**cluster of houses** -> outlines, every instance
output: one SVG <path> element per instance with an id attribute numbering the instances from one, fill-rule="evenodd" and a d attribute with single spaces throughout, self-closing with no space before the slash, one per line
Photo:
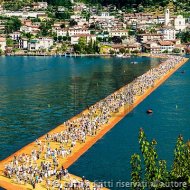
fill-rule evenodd
<path id="1" fill-rule="evenodd" d="M 109 10 L 103 11 L 99 14 L 96 7 L 92 7 L 90 8 L 86 5 L 82 3 L 74 3 L 72 0 L 73 6 L 73 14 L 70 19 L 66 21 L 61 20 L 55 21 L 52 25 L 51 31 L 52 35 L 47 37 L 39 37 L 40 27 L 41 23 L 50 20 L 47 13 L 48 6 L 47 2 L 39 2 L 32 4 L 32 7 L 26 7 L 21 11 L 15 11 L 13 12 L 5 10 L 1 7 L 0 10 L 0 15 L 6 17 L 11 17 L 16 16 L 21 20 L 22 24 L 19 30 L 9 34 L 3 34 L 3 30 L 5 26 L 3 21 L 0 21 L 0 30 L 1 34 L 0 41 L 0 47 L 2 51 L 6 51 L 7 48 L 6 41 L 7 36 L 16 42 L 18 50 L 37 51 L 42 50 L 47 51 L 54 48 L 59 43 L 51 36 L 63 37 L 69 37 L 69 42 L 67 41 L 71 47 L 79 42 L 80 37 L 86 38 L 87 43 L 91 41 L 100 41 L 101 53 L 109 53 L 111 50 L 115 52 L 120 52 L 121 49 L 125 49 L 128 52 L 136 51 L 141 52 L 141 51 L 153 53 L 168 52 L 168 53 L 173 52 L 185 53 L 187 46 L 186 44 L 181 44 L 180 40 L 176 38 L 176 34 L 188 30 L 189 26 L 188 20 L 181 15 L 175 16 L 171 15 L 169 9 L 166 9 L 164 15 L 156 15 L 152 13 L 125 13 L 120 10 L 116 10 L 118 14 L 110 14 Z M 30 39 L 21 36 L 24 34 L 30 33 L 34 38 Z M 84 17 L 81 13 L 83 11 L 90 12 L 89 18 Z M 121 40 L 118 42 L 111 41 L 114 37 Z M 74 26 L 69 25 L 71 20 L 75 22 Z M 57 7 L 62 11 L 64 11 L 64 7 Z M 38 20 L 33 23 L 32 19 L 38 18 Z"/>

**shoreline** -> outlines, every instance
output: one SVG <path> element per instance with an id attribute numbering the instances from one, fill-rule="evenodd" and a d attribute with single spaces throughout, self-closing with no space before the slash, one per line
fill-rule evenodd
<path id="1" fill-rule="evenodd" d="M 158 80 L 156 81 L 154 86 L 147 89 L 141 96 L 137 96 L 136 100 L 134 102 L 131 106 L 121 106 L 117 114 L 110 118 L 109 122 L 101 127 L 101 130 L 97 132 L 97 135 L 93 137 L 89 137 L 86 142 L 86 143 L 78 145 L 78 146 L 74 152 L 63 161 L 62 165 L 66 168 L 70 166 L 83 154 L 91 147 L 109 131 L 121 120 L 139 104 L 148 96 L 162 84 L 177 70 L 184 64 L 185 64 L 188 59 L 189 58 L 185 58 L 177 64 L 172 70 L 168 72 Z M 4 164 L 12 159 L 14 155 L 18 155 L 24 153 L 30 153 L 32 149 L 36 146 L 34 141 L 32 142 L 3 160 L 0 163 L 0 170 L 1 172 L 4 168 Z M 64 124 L 62 124 L 57 127 L 49 132 L 47 134 L 51 134 L 59 132 L 64 130 Z M 4 182 L 0 180 L 0 186 L 5 187 L 12 185 L 14 186 L 16 184 L 8 183 L 9 182 L 1 183 Z M 87 109 L 75 116 L 68 120 L 73 120 L 75 119 L 82 114 L 88 112 L 88 109 Z M 43 137 L 44 138 L 46 134 L 39 138 L 38 139 L 43 141 Z M 122 90 L 125 86 L 114 92 L 115 93 L 118 91 Z"/>
<path id="2" fill-rule="evenodd" d="M 13 57 L 69 57 L 67 58 L 71 57 L 75 57 L 73 58 L 78 57 L 118 57 L 114 54 L 67 54 L 67 56 L 64 52 L 64 54 L 54 53 L 55 54 L 51 53 L 17 53 L 19 54 L 15 53 L 11 54 L 11 53 L 9 54 L 3 54 L 0 56 Z M 160 58 L 164 58 L 162 57 L 157 56 L 159 57 L 157 57 L 156 54 L 146 53 L 145 53 L 141 52 L 143 53 L 131 54 L 130 53 L 127 55 L 132 56 L 138 56 L 147 57 Z M 189 55 L 187 54 L 178 54 L 170 53 L 172 54 L 167 53 L 169 54 L 164 54 L 165 58 L 166 57 L 169 55 L 178 55 L 176 56 Z"/>
<path id="3" fill-rule="evenodd" d="M 45 54 L 33 53 L 26 54 L 28 53 L 24 54 L 6 54 L 1 56 L 3 56 L 10 57 L 8 56 L 13 57 L 20 57 L 18 56 L 23 57 L 111 57 L 114 55 L 108 54 L 67 54 L 69 55 L 61 54 L 50 54 L 52 53 L 48 54 L 44 53 Z"/>

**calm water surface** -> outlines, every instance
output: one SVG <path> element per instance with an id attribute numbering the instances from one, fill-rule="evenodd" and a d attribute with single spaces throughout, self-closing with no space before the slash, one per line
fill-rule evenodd
<path id="1" fill-rule="evenodd" d="M 121 59 L 119 58 L 73 58 L 51 57 L 0 57 L 0 144 L 0 159 L 3 159 L 30 142 L 34 141 L 37 138 L 86 108 L 88 106 L 93 104 L 131 81 L 136 77 L 142 74 L 159 63 L 160 59 L 140 58 Z M 87 156 L 84 160 L 80 159 L 72 169 L 76 174 L 81 171 L 80 162 L 88 161 Z M 92 178 L 95 176 L 104 177 L 99 174 L 93 176 L 93 170 L 91 170 L 91 175 L 82 171 L 81 172 Z M 104 145 L 109 147 L 112 144 L 105 142 Z M 131 64 L 132 61 L 136 61 L 140 64 Z M 87 154 L 92 154 L 93 149 Z M 121 130 L 117 126 L 115 130 Z M 130 134 L 126 128 L 126 134 Z M 116 133 L 114 138 L 118 138 Z M 105 140 L 98 142 L 101 144 Z M 99 154 L 96 150 L 95 155 Z M 127 148 L 129 146 L 124 142 Z M 109 155 L 112 154 L 111 149 Z M 93 155 L 88 157 L 91 159 Z"/>

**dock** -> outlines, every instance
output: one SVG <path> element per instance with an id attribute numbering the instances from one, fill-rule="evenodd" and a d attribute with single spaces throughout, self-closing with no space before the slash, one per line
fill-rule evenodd
<path id="1" fill-rule="evenodd" d="M 176 64 L 175 68 L 174 68 L 168 72 L 158 80 L 156 81 L 155 82 L 154 86 L 147 89 L 142 95 L 135 97 L 135 102 L 131 105 L 125 105 L 119 108 L 118 112 L 114 113 L 113 117 L 111 117 L 107 124 L 102 125 L 100 130 L 98 130 L 95 136 L 87 136 L 85 143 L 77 143 L 73 150 L 71 154 L 65 158 L 61 158 L 59 159 L 60 165 L 64 166 L 64 168 L 68 168 L 70 166 L 82 155 L 100 139 L 109 131 L 121 120 L 138 105 L 148 96 L 162 84 L 176 71 L 183 65 L 187 62 L 188 58 L 183 58 L 183 60 L 177 64 Z M 30 154 L 33 149 L 37 148 L 36 142 L 32 142 L 18 151 L 13 154 L 0 162 L 0 186 L 6 189 L 13 190 L 11 189 L 17 190 L 15 189 L 21 190 L 32 189 L 32 186 L 28 184 L 26 185 L 15 184 L 11 179 L 6 178 L 3 174 L 4 166 L 12 160 L 15 155 L 17 156 L 23 154 L 23 153 L 28 154 Z M 49 134 L 53 134 L 58 133 L 65 130 L 66 128 L 63 123 L 57 127 L 49 132 L 47 133 Z M 70 119 L 71 121 L 77 119 L 82 114 L 87 114 L 89 110 L 87 108 L 86 110 Z M 54 148 L 58 147 L 58 143 L 54 142 L 50 142 L 50 146 Z M 39 185 L 37 189 L 41 190 L 46 189 L 43 183 L 41 184 L 37 184 Z M 45 138 L 46 134 L 41 137 L 37 139 L 41 141 L 41 142 L 45 142 Z M 75 176 L 71 174 L 72 179 L 73 178 L 79 178 Z M 117 91 L 123 91 L 121 90 L 125 87 L 123 87 L 122 88 Z M 40 158 L 39 163 L 41 160 Z"/>

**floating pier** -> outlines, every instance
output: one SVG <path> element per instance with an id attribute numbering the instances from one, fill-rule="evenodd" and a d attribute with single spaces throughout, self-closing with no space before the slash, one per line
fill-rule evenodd
<path id="1" fill-rule="evenodd" d="M 100 130 L 98 130 L 95 136 L 87 136 L 85 143 L 77 143 L 73 150 L 71 154 L 65 158 L 60 158 L 59 160 L 60 164 L 67 168 L 72 165 L 75 161 L 91 147 L 109 131 L 121 120 L 139 104 L 163 83 L 177 70 L 188 60 L 187 58 L 183 58 L 183 60 L 176 64 L 174 68 L 169 71 L 163 76 L 155 82 L 153 87 L 149 87 L 142 95 L 138 96 L 135 97 L 135 102 L 131 105 L 127 105 L 120 107 L 118 111 L 114 116 L 110 118 L 107 124 L 102 125 Z M 21 185 L 15 184 L 12 180 L 5 177 L 3 175 L 4 166 L 12 160 L 15 155 L 17 156 L 23 154 L 23 153 L 28 154 L 30 154 L 32 150 L 36 148 L 37 146 L 35 142 L 32 142 L 18 151 L 13 154 L 2 161 L 0 163 L 0 186 L 6 189 L 11 190 L 17 190 L 15 189 L 21 190 L 32 189 L 30 184 L 25 185 Z M 66 128 L 63 123 L 57 127 L 49 132 L 47 133 L 50 134 L 54 134 L 66 130 Z M 70 119 L 71 121 L 76 119 L 82 115 L 80 114 L 85 114 L 89 111 L 87 108 L 86 110 Z M 50 147 L 54 147 L 53 148 L 57 147 L 57 143 L 55 142 L 50 142 Z M 46 134 L 41 137 L 37 139 L 41 141 L 45 143 L 45 138 Z M 44 184 L 35 189 L 47 189 L 45 188 L 44 188 Z M 122 88 L 117 91 L 121 91 L 124 87 L 122 87 Z M 70 175 L 74 178 L 78 177 Z"/>

